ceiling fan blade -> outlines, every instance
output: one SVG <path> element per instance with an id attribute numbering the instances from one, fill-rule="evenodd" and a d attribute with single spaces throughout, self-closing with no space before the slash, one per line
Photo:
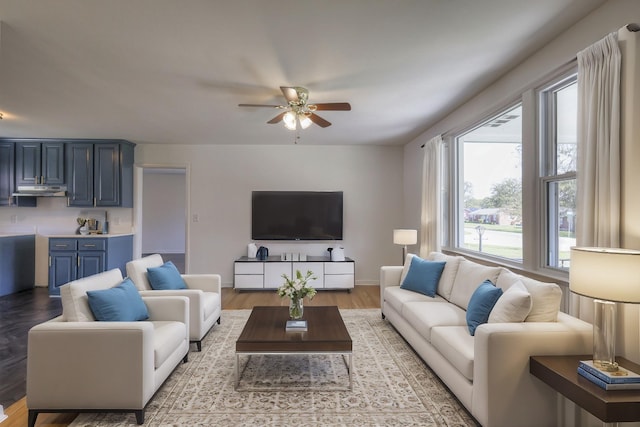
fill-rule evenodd
<path id="1" fill-rule="evenodd" d="M 286 113 L 286 111 L 279 114 L 272 119 L 267 122 L 269 124 L 276 124 L 280 122 L 283 118 Z"/>
<path id="2" fill-rule="evenodd" d="M 281 86 L 280 88 L 287 102 L 298 102 L 299 100 L 298 94 L 296 88 L 294 87 L 283 87 Z"/>
<path id="3" fill-rule="evenodd" d="M 279 108 L 285 108 L 282 106 L 278 105 L 274 105 L 256 104 L 238 104 L 238 106 L 243 107 L 260 107 Z"/>
<path id="4" fill-rule="evenodd" d="M 323 103 L 311 104 L 316 106 L 316 110 L 320 111 L 324 110 L 325 111 L 329 110 L 340 111 L 350 111 L 351 107 L 349 103 L 345 102 L 340 102 L 336 103 Z"/>
<path id="5" fill-rule="evenodd" d="M 312 113 L 313 114 L 309 115 L 309 119 L 316 124 L 324 128 L 331 126 L 330 122 L 322 118 L 316 114 Z"/>

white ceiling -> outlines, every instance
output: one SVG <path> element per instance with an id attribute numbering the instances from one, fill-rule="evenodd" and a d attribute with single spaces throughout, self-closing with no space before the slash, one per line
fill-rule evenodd
<path id="1" fill-rule="evenodd" d="M 362 144 L 395 145 L 409 142 L 442 117 L 607 0 L 135 0 L 0 0 L 0 111 L 5 115 L 0 124 L 0 137 L 124 138 L 139 143 L 222 144 L 292 144 L 295 134 L 282 126 L 265 124 L 279 111 L 263 108 L 239 108 L 238 103 L 283 104 L 279 86 L 304 86 L 310 90 L 310 102 L 351 102 L 352 112 L 319 112 L 334 125 L 325 129 L 315 126 L 300 132 L 300 144 Z"/>

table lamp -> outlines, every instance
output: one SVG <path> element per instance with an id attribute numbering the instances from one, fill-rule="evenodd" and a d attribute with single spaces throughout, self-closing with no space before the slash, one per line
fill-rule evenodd
<path id="1" fill-rule="evenodd" d="M 615 248 L 583 247 L 571 247 L 569 287 L 571 291 L 579 295 L 594 298 L 593 341 L 593 363 L 599 368 L 606 371 L 615 371 L 619 368 L 615 358 L 616 326 L 616 303 L 640 303 L 640 251 Z"/>
<path id="2" fill-rule="evenodd" d="M 412 245 L 417 243 L 417 230 L 409 229 L 395 229 L 393 232 L 393 244 L 403 245 L 402 265 L 403 265 L 406 257 L 407 249 L 407 245 Z"/>

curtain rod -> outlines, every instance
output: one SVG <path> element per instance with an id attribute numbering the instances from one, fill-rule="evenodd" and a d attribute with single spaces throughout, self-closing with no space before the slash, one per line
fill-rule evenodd
<path id="1" fill-rule="evenodd" d="M 626 29 L 631 32 L 636 32 L 640 31 L 640 25 L 636 23 L 630 23 L 625 26 Z M 424 148 L 426 144 L 423 143 L 420 147 L 420 148 Z"/>

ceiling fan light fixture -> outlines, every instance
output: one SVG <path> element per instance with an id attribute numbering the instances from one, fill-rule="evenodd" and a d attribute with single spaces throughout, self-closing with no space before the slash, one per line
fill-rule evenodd
<path id="1" fill-rule="evenodd" d="M 312 123 L 311 118 L 310 120 L 309 116 L 301 114 L 300 116 L 299 114 L 299 119 L 300 125 L 302 129 L 307 129 Z"/>
<path id="2" fill-rule="evenodd" d="M 290 130 L 296 130 L 296 114 L 292 111 L 288 111 L 283 117 L 283 121 L 286 128 Z"/>

